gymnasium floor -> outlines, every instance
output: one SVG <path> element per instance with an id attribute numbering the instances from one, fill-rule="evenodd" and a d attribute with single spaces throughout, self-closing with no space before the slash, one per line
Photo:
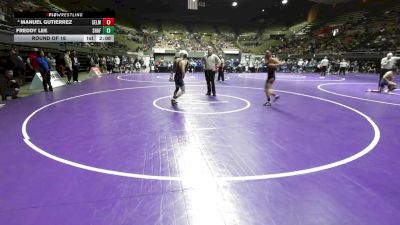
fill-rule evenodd
<path id="1" fill-rule="evenodd" d="M 365 93 L 368 88 L 375 89 L 378 75 L 349 75 L 344 79 L 333 75 L 321 80 L 316 74 L 278 74 L 275 88 L 282 98 L 270 107 L 264 107 L 265 97 L 263 91 L 266 74 L 226 74 L 228 80 L 223 84 L 217 83 L 217 97 L 207 97 L 203 74 L 189 74 L 186 78 L 186 93 L 174 108 L 169 102 L 175 86 L 168 79 L 169 74 L 114 74 L 87 80 L 78 85 L 70 85 L 58 88 L 52 93 L 40 93 L 8 102 L 0 111 L 0 224 L 9 225 L 109 225 L 113 224 L 218 225 L 246 224 L 277 225 L 398 225 L 400 221 L 400 152 L 400 91 L 390 94 Z"/>

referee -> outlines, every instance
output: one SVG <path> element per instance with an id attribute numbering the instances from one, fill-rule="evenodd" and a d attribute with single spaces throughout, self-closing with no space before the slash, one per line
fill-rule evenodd
<path id="1" fill-rule="evenodd" d="M 381 63 L 381 69 L 380 73 L 379 82 L 378 84 L 380 84 L 381 81 L 383 76 L 389 71 L 395 71 L 396 69 L 396 62 L 400 57 L 393 57 L 393 53 L 388 53 L 386 57 L 382 58 Z"/>
<path id="2" fill-rule="evenodd" d="M 220 65 L 221 61 L 217 55 L 213 54 L 213 50 L 210 46 L 206 49 L 208 49 L 207 55 L 204 56 L 203 61 L 204 68 L 205 72 L 205 76 L 207 84 L 207 91 L 206 95 L 210 96 L 212 91 L 214 97 L 215 95 L 216 97 L 215 82 L 215 74 L 217 69 Z"/>

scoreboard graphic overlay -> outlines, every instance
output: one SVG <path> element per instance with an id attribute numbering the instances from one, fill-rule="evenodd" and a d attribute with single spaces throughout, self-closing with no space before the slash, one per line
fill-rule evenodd
<path id="1" fill-rule="evenodd" d="M 112 10 L 108 12 L 15 12 L 14 15 L 16 24 L 14 36 L 14 42 L 114 42 L 114 34 L 115 14 Z"/>

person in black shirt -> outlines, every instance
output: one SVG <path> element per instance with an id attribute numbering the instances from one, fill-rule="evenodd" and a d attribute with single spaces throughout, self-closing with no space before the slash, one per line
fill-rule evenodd
<path id="1" fill-rule="evenodd" d="M 26 66 L 23 60 L 19 55 L 16 49 L 11 49 L 7 64 L 10 66 L 13 71 L 13 77 L 17 79 L 14 79 L 20 84 L 18 85 L 23 85 L 25 82 L 25 76 Z"/>
<path id="2" fill-rule="evenodd" d="M 78 77 L 79 68 L 80 64 L 78 60 L 78 56 L 76 52 L 77 51 L 73 51 L 71 59 L 72 61 L 72 65 L 73 71 L 72 69 L 73 81 L 74 83 L 78 83 L 79 82 Z"/>

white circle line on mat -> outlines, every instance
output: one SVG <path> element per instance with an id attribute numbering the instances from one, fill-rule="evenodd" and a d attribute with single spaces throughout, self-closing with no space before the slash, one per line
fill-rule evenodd
<path id="1" fill-rule="evenodd" d="M 324 86 L 337 85 L 350 85 L 369 84 L 377 84 L 375 83 L 327 83 L 323 84 L 319 84 L 317 88 L 321 91 L 335 95 L 345 97 L 359 100 L 366 101 L 383 104 L 398 106 L 400 106 L 400 104 L 398 103 L 394 103 L 382 101 L 370 99 L 363 98 L 354 96 L 348 95 L 343 94 L 327 90 L 323 88 Z M 378 95 L 380 93 L 373 93 Z M 367 93 L 369 92 L 365 92 L 363 93 Z"/>
<path id="2" fill-rule="evenodd" d="M 334 82 L 340 82 L 345 81 L 345 78 L 343 78 L 335 80 L 326 80 L 326 78 L 314 79 L 309 80 L 302 78 L 304 79 L 296 79 L 280 78 L 279 73 L 277 76 L 276 74 L 276 79 L 278 82 L 281 81 L 304 82 L 327 82 L 325 81 Z M 265 77 L 248 77 L 244 76 L 247 74 L 240 74 L 237 76 L 247 79 L 265 80 L 267 76 L 265 74 Z"/>
<path id="3" fill-rule="evenodd" d="M 228 95 L 223 95 L 219 94 L 218 96 L 221 96 L 235 99 L 243 101 L 246 105 L 238 109 L 225 111 L 217 112 L 199 112 L 181 111 L 175 110 L 161 107 L 156 103 L 162 99 L 169 98 L 171 98 L 171 96 L 166 96 L 158 98 L 153 101 L 153 106 L 161 110 L 176 113 L 186 114 L 197 115 L 216 115 L 233 113 L 242 111 L 248 109 L 251 105 L 251 104 L 248 100 L 234 96 Z"/>
<path id="4" fill-rule="evenodd" d="M 345 108 L 358 114 L 369 122 L 374 132 L 374 136 L 371 142 L 367 146 L 357 153 L 346 158 L 324 165 L 293 171 L 269 174 L 242 176 L 235 176 L 215 177 L 209 178 L 217 181 L 242 181 L 261 180 L 279 178 L 295 176 L 308 174 L 330 169 L 344 165 L 360 158 L 372 151 L 379 141 L 381 136 L 379 128 L 373 120 L 363 113 L 349 106 L 330 100 L 310 95 L 288 91 L 276 90 L 278 92 L 300 96 L 311 98 L 334 104 Z M 78 168 L 99 173 L 125 177 L 134 178 L 153 180 L 178 181 L 182 181 L 186 178 L 175 176 L 164 176 L 140 174 L 117 171 L 90 166 L 75 162 L 65 159 L 47 152 L 34 144 L 28 135 L 27 128 L 29 121 L 33 116 L 42 110 L 50 106 L 73 99 L 96 94 L 135 89 L 139 89 L 161 87 L 172 87 L 170 86 L 150 86 L 146 87 L 134 87 L 108 90 L 89 93 L 76 96 L 60 100 L 46 105 L 32 112 L 24 121 L 21 128 L 24 142 L 33 150 L 46 157 L 64 164 Z M 224 88 L 237 88 L 259 90 L 263 90 L 263 88 L 236 86 L 222 87 Z M 190 85 L 193 86 L 203 86 L 201 85 Z"/>

